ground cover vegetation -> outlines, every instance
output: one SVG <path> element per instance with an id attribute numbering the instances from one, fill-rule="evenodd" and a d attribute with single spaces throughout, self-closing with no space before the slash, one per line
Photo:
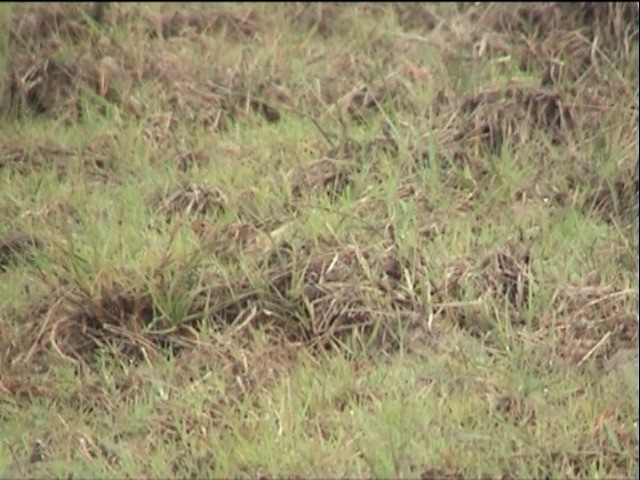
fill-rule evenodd
<path id="1" fill-rule="evenodd" d="M 170 477 L 523 478 L 624 478 L 637 472 L 637 181 L 638 3 L 412 3 L 130 4 L 2 4 L 0 17 L 0 477 Z"/>

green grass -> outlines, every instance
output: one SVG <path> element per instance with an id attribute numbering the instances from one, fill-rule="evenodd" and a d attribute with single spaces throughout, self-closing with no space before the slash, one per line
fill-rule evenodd
<path id="1" fill-rule="evenodd" d="M 517 27 L 531 5 L 505 10 L 496 6 L 374 5 L 189 5 L 180 11 L 195 14 L 185 31 L 161 40 L 147 33 L 159 13 L 176 11 L 168 4 L 131 6 L 113 4 L 102 22 L 73 12 L 89 7 L 62 6 L 54 28 L 28 32 L 27 14 L 50 20 L 46 7 L 7 5 L 2 11 L 16 19 L 1 35 L 0 72 L 5 86 L 45 58 L 77 74 L 69 85 L 50 84 L 44 93 L 22 82 L 24 116 L 4 108 L 11 93 L 5 90 L 0 131 L 0 477 L 135 477 L 574 478 L 625 477 L 637 471 L 637 360 L 611 366 L 615 354 L 636 348 L 637 273 L 632 169 L 638 146 L 631 128 L 637 81 L 627 63 L 637 58 L 637 34 L 583 24 L 575 11 L 561 22 Z M 567 57 L 561 79 L 539 89 L 549 63 Z M 629 6 L 607 6 L 595 14 L 618 27 Z M 8 247 L 17 233 L 38 238 L 38 247 L 10 253 Z M 30 92 L 55 95 L 45 112 L 36 113 Z M 121 63 L 116 75 L 100 70 L 106 56 Z M 209 234 L 199 239 L 191 222 L 206 222 Z M 280 120 L 265 119 L 263 103 L 278 110 Z M 62 42 L 56 53 L 43 52 L 52 37 Z M 599 54 L 592 53 L 589 38 L 599 35 Z M 585 59 L 574 77 L 570 58 Z"/>
<path id="2" fill-rule="evenodd" d="M 107 415 L 97 415 L 86 406 L 70 414 L 67 397 L 47 405 L 36 401 L 27 409 L 11 406 L 12 419 L 6 421 L 7 431 L 47 435 L 51 444 L 58 445 L 60 458 L 74 458 L 74 468 L 100 476 L 190 476 L 217 478 L 232 476 L 279 475 L 315 476 L 319 470 L 329 477 L 415 477 L 428 465 L 454 468 L 465 476 L 498 475 L 508 472 L 512 477 L 569 476 L 576 463 L 590 476 L 608 476 L 606 463 L 615 458 L 622 468 L 633 468 L 635 458 L 618 435 L 633 435 L 630 424 L 625 432 L 615 431 L 616 417 L 629 415 L 637 406 L 632 383 L 619 383 L 611 377 L 593 378 L 573 372 L 549 372 L 531 360 L 532 352 L 524 360 L 516 354 L 489 355 L 485 349 L 461 337 L 452 339 L 463 351 L 421 352 L 377 362 L 363 360 L 355 364 L 342 357 L 322 358 L 320 364 L 300 358 L 277 383 L 228 402 L 224 398 L 235 385 L 225 385 L 213 364 L 199 380 L 186 387 L 172 364 L 159 364 L 153 371 L 143 374 L 145 389 L 131 401 L 115 400 Z M 97 381 L 105 390 L 113 389 L 109 376 L 120 368 L 106 364 Z M 68 463 L 49 464 L 42 474 L 59 476 L 70 471 Z M 30 447 L 25 438 L 13 444 L 14 454 L 27 457 Z M 101 444 L 119 458 L 120 464 L 112 466 L 99 450 Z M 58 373 L 70 386 L 77 382 L 71 372 Z M 83 436 L 95 459 L 80 450 Z M 619 398 L 614 406 L 608 398 L 613 389 Z M 502 411 L 500 406 L 508 403 L 514 397 L 512 410 Z"/>

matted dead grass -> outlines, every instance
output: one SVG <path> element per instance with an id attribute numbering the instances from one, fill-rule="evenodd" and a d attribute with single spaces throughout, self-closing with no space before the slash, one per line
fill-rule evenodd
<path id="1" fill-rule="evenodd" d="M 483 258 L 452 263 L 445 270 L 442 285 L 408 284 L 404 273 L 410 267 L 392 244 L 385 249 L 361 249 L 348 245 L 327 244 L 320 252 L 305 246 L 295 249 L 285 241 L 272 240 L 268 234 L 249 224 L 240 224 L 214 230 L 201 222 L 194 222 L 193 229 L 202 238 L 205 249 L 220 259 L 245 262 L 257 269 L 255 275 L 230 277 L 204 272 L 189 272 L 182 267 L 172 274 L 166 266 L 152 274 L 154 285 L 151 292 L 160 292 L 178 284 L 180 292 L 199 292 L 191 296 L 183 319 L 175 324 L 154 300 L 154 295 L 145 289 L 133 291 L 114 284 L 103 287 L 97 296 L 74 288 L 38 305 L 25 318 L 21 337 L 5 347 L 4 360 L 13 365 L 36 363 L 52 354 L 74 363 L 90 366 L 98 352 L 114 347 L 124 358 L 137 362 L 168 349 L 177 355 L 202 343 L 199 332 L 203 322 L 237 332 L 249 328 L 264 327 L 290 344 L 323 349 L 352 335 L 353 331 L 377 335 L 380 348 L 394 348 L 395 342 L 390 333 L 399 322 L 430 335 L 455 325 L 481 337 L 497 326 L 487 320 L 486 306 L 508 304 L 512 329 L 524 328 L 526 310 L 535 276 L 531 269 L 531 254 L 527 245 L 514 239 Z M 632 347 L 637 340 L 637 323 L 624 305 L 633 299 L 632 291 L 617 291 L 603 286 L 567 287 L 556 292 L 548 317 L 538 322 L 538 336 L 546 338 L 553 331 L 557 341 L 550 355 L 580 366 L 591 356 L 601 364 L 618 349 Z M 424 288 L 429 289 L 430 304 L 424 302 Z"/>
<path id="2" fill-rule="evenodd" d="M 240 69 L 233 71 L 223 68 L 213 76 L 209 68 L 198 68 L 174 53 L 165 39 L 172 37 L 191 38 L 221 34 L 226 38 L 241 40 L 256 33 L 257 24 L 254 11 L 213 9 L 205 13 L 186 11 L 166 13 L 148 13 L 147 18 L 148 32 L 132 32 L 136 39 L 149 44 L 142 57 L 120 47 L 101 26 L 106 22 L 110 26 L 123 24 L 142 14 L 135 9 L 98 4 L 70 4 L 49 9 L 39 5 L 17 9 L 13 14 L 19 20 L 9 32 L 9 49 L 15 52 L 8 65 L 4 90 L 0 104 L 2 111 L 11 116 L 20 116 L 26 113 L 67 118 L 68 122 L 80 121 L 82 113 L 80 97 L 89 92 L 121 108 L 123 113 L 139 116 L 145 113 L 142 104 L 131 96 L 132 91 L 147 81 L 158 82 L 172 92 L 169 99 L 170 111 L 184 120 L 195 121 L 216 131 L 224 128 L 226 115 L 236 116 L 248 111 L 258 112 L 271 122 L 279 121 L 279 112 L 260 98 L 263 94 L 241 84 L 248 75 Z"/>
<path id="3" fill-rule="evenodd" d="M 97 352 L 111 344 L 125 357 L 138 361 L 155 350 L 169 348 L 176 353 L 199 342 L 199 326 L 202 322 L 239 329 L 268 325 L 290 343 L 323 348 L 357 330 L 366 333 L 378 332 L 380 344 L 393 347 L 395 341 L 388 335 L 397 322 L 417 322 L 422 307 L 415 291 L 408 290 L 402 275 L 404 261 L 392 246 L 383 250 L 362 250 L 354 246 L 333 244 L 316 253 L 306 247 L 295 250 L 285 243 L 269 245 L 256 235 L 257 229 L 248 226 L 208 232 L 207 245 L 223 247 L 231 259 L 243 258 L 258 267 L 260 278 L 248 278 L 241 274 L 233 279 L 210 273 L 180 274 L 181 280 L 173 279 L 164 268 L 151 275 L 155 284 L 153 291 L 165 291 L 168 285 L 179 283 L 181 291 L 200 292 L 191 298 L 185 318 L 177 324 L 172 324 L 155 302 L 152 294 L 144 290 L 132 291 L 115 284 L 103 287 L 97 295 L 74 288 L 34 307 L 25 320 L 22 339 L 9 346 L 4 358 L 10 363 L 29 364 L 49 352 L 75 363 L 91 364 Z M 201 224 L 194 224 L 194 229 L 200 232 Z"/>

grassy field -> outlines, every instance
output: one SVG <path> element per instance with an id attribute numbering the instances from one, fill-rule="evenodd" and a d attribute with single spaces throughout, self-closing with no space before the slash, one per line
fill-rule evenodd
<path id="1" fill-rule="evenodd" d="M 638 3 L 608 4 L 363 4 L 2 4 L 0 16 L 0 478 L 340 477 L 365 478 L 630 478 L 638 470 L 637 213 L 635 205 L 637 138 Z"/>

